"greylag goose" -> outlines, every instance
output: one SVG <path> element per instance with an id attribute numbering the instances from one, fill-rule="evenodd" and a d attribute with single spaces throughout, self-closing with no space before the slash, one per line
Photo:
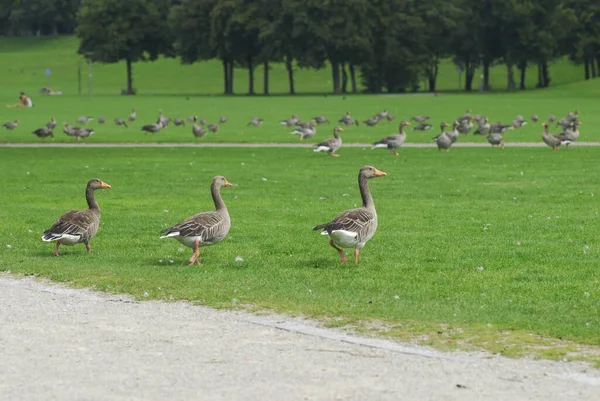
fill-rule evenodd
<path id="1" fill-rule="evenodd" d="M 335 127 L 333 131 L 333 135 L 334 137 L 321 142 L 315 146 L 314 152 L 319 152 L 326 151 L 329 155 L 334 157 L 338 157 L 339 155 L 335 153 L 342 145 L 342 140 L 339 132 L 344 130 L 340 127 Z"/>
<path id="2" fill-rule="evenodd" d="M 406 133 L 403 128 L 412 124 L 406 121 L 401 121 L 399 125 L 399 133 L 394 134 L 386 137 L 378 141 L 373 144 L 372 149 L 383 148 L 389 149 L 391 154 L 398 155 L 397 149 L 402 146 L 406 139 Z"/>
<path id="3" fill-rule="evenodd" d="M 163 128 L 168 126 L 172 119 L 164 115 L 162 110 L 159 110 L 159 115 L 157 119 L 157 123 L 155 124 L 161 124 L 161 125 Z"/>
<path id="4" fill-rule="evenodd" d="M 80 129 L 79 128 L 74 126 L 69 126 L 65 121 L 63 124 L 63 132 L 69 136 L 76 137 L 74 138 L 79 139 L 80 131 Z"/>
<path id="5" fill-rule="evenodd" d="M 128 126 L 126 122 L 121 118 L 116 118 L 114 121 L 115 124 L 120 126 L 121 125 L 127 128 Z"/>
<path id="6" fill-rule="evenodd" d="M 297 124 L 300 120 L 299 116 L 294 114 L 291 118 L 284 120 L 280 121 L 279 123 L 284 126 L 289 127 L 291 127 Z"/>
<path id="7" fill-rule="evenodd" d="M 4 124 L 3 125 L 4 128 L 8 130 L 12 130 L 18 126 L 19 122 L 18 120 L 13 120 L 15 121 L 8 122 Z"/>
<path id="8" fill-rule="evenodd" d="M 216 124 L 209 124 L 207 127 L 208 131 L 213 133 L 218 134 L 219 128 L 220 127 Z"/>
<path id="9" fill-rule="evenodd" d="M 388 115 L 387 113 L 386 118 L 388 122 L 392 122 L 395 118 L 395 116 L 388 112 Z"/>
<path id="10" fill-rule="evenodd" d="M 423 123 L 431 118 L 429 117 L 431 116 L 421 116 L 420 115 L 412 117 L 412 120 L 416 122 Z"/>
<path id="11" fill-rule="evenodd" d="M 548 121 L 550 122 L 554 122 L 556 119 L 556 115 L 552 114 L 551 113 L 548 117 Z"/>
<path id="12" fill-rule="evenodd" d="M 316 125 L 316 123 L 312 122 L 302 122 L 300 121 L 296 123 L 296 126 L 302 129 L 305 129 L 310 128 Z"/>
<path id="13" fill-rule="evenodd" d="M 525 124 L 526 126 L 527 122 L 523 120 L 516 119 L 512 121 L 511 125 L 513 129 L 515 129 L 522 128 Z"/>
<path id="14" fill-rule="evenodd" d="M 92 129 L 88 128 L 80 128 L 79 131 L 79 133 L 77 137 L 78 140 L 82 138 L 86 138 L 94 134 L 96 132 Z"/>
<path id="15" fill-rule="evenodd" d="M 184 120 L 179 118 L 175 118 L 173 121 L 173 124 L 176 126 L 185 126 L 185 122 Z"/>
<path id="16" fill-rule="evenodd" d="M 530 117 L 531 120 L 534 124 L 538 122 L 539 120 L 539 116 L 536 114 L 535 114 Z"/>
<path id="17" fill-rule="evenodd" d="M 87 124 L 89 122 L 93 120 L 93 118 L 88 116 L 80 116 L 77 120 L 76 122 L 79 123 L 83 124 Z"/>
<path id="18" fill-rule="evenodd" d="M 197 117 L 195 116 L 188 116 L 187 119 L 188 122 L 193 122 L 197 121 Z"/>
<path id="19" fill-rule="evenodd" d="M 47 137 L 55 138 L 53 133 L 52 130 L 47 127 L 43 127 L 38 129 L 37 129 L 34 131 L 32 133 L 42 139 L 44 139 Z"/>
<path id="20" fill-rule="evenodd" d="M 198 122 L 201 126 L 205 126 L 207 123 L 206 119 L 202 117 L 202 118 L 199 119 Z"/>
<path id="21" fill-rule="evenodd" d="M 511 130 L 515 128 L 511 125 L 505 125 L 499 122 L 498 123 L 492 124 L 491 123 L 490 129 L 490 133 L 503 133 L 508 130 L 511 129 Z"/>
<path id="22" fill-rule="evenodd" d="M 386 119 L 389 114 L 389 113 L 387 109 L 384 110 L 376 114 L 377 117 L 381 120 Z"/>
<path id="23" fill-rule="evenodd" d="M 413 127 L 413 133 L 415 130 L 424 131 L 431 129 L 433 127 L 431 124 L 425 123 L 421 123 Z"/>
<path id="24" fill-rule="evenodd" d="M 319 125 L 325 123 L 330 124 L 330 121 L 326 118 L 323 116 L 317 116 L 313 118 L 312 121 L 313 122 Z"/>
<path id="25" fill-rule="evenodd" d="M 81 210 L 72 210 L 62 215 L 49 229 L 45 231 L 41 239 L 46 242 L 56 242 L 54 253 L 55 256 L 59 256 L 59 247 L 61 244 L 66 245 L 74 245 L 80 243 L 84 243 L 88 254 L 91 252 L 90 241 L 96 234 L 98 230 L 101 216 L 99 206 L 95 198 L 94 193 L 96 189 L 104 189 L 112 187 L 99 179 L 92 179 L 87 183 L 86 192 L 86 198 L 89 209 Z"/>
<path id="26" fill-rule="evenodd" d="M 134 108 L 133 107 L 132 112 L 128 117 L 128 120 L 131 122 L 135 121 L 137 117 L 136 109 Z"/>
<path id="27" fill-rule="evenodd" d="M 543 142 L 547 144 L 548 146 L 552 147 L 553 151 L 557 151 L 561 145 L 562 140 L 560 136 L 561 135 L 550 134 L 549 131 L 549 125 L 547 122 L 543 122 L 542 125 L 544 127 L 544 131 L 542 135 Z"/>
<path id="28" fill-rule="evenodd" d="M 146 136 L 148 132 L 153 134 L 159 132 L 163 127 L 162 123 L 158 123 L 146 125 L 141 128 L 141 130 L 146 132 Z"/>
<path id="29" fill-rule="evenodd" d="M 304 140 L 313 136 L 317 133 L 316 127 L 316 123 L 310 123 L 308 127 L 304 128 L 301 127 L 295 130 L 290 134 L 295 135 L 299 135 L 301 140 Z"/>
<path id="30" fill-rule="evenodd" d="M 334 219 L 327 223 L 318 225 L 312 231 L 322 230 L 321 235 L 326 235 L 330 238 L 329 243 L 338 253 L 343 263 L 347 263 L 348 259 L 341 248 L 354 248 L 354 262 L 358 263 L 359 255 L 360 251 L 373 236 L 377 229 L 377 215 L 372 196 L 368 186 L 368 179 L 388 175 L 372 166 L 364 166 L 359 171 L 358 180 L 362 201 L 362 207 L 354 209 L 347 210 L 337 215 Z"/>
<path id="31" fill-rule="evenodd" d="M 487 136 L 487 140 L 492 146 L 492 147 L 496 146 L 500 146 L 503 151 L 504 148 L 503 135 L 500 133 L 491 133 Z"/>
<path id="32" fill-rule="evenodd" d="M 472 130 L 473 126 L 473 122 L 469 119 L 465 119 L 463 115 L 463 119 L 459 120 L 458 119 L 459 125 L 457 128 L 460 133 L 466 135 Z"/>
<path id="33" fill-rule="evenodd" d="M 456 142 L 459 136 L 459 133 L 458 128 L 460 125 L 461 124 L 457 121 L 454 121 L 453 125 L 452 126 L 452 131 L 450 131 L 446 132 L 446 134 L 450 139 L 452 143 L 452 144 Z"/>
<path id="34" fill-rule="evenodd" d="M 104 124 L 105 122 L 105 118 L 101 116 L 99 117 L 98 118 L 98 123 L 100 124 Z"/>
<path id="35" fill-rule="evenodd" d="M 375 126 L 379 123 L 380 119 L 380 117 L 379 116 L 375 116 L 367 120 L 363 121 L 364 124 L 370 127 L 374 127 Z"/>
<path id="36" fill-rule="evenodd" d="M 338 123 L 346 125 L 354 125 L 358 126 L 359 124 L 359 122 L 355 120 L 351 117 L 350 112 L 346 112 L 344 116 L 339 120 L 338 119 Z"/>
<path id="37" fill-rule="evenodd" d="M 570 144 L 574 143 L 578 139 L 580 135 L 578 127 L 583 122 L 579 121 L 573 121 L 569 127 L 563 131 L 563 132 L 560 136 L 562 145 L 566 145 L 567 149 Z"/>
<path id="38" fill-rule="evenodd" d="M 202 138 L 204 135 L 205 137 L 206 132 L 201 126 L 197 124 L 197 117 L 192 127 L 192 132 L 195 138 Z"/>
<path id="39" fill-rule="evenodd" d="M 248 122 L 247 126 L 253 125 L 251 126 L 258 126 L 262 125 L 263 121 L 263 119 L 258 117 L 253 117 L 249 123 Z"/>
<path id="40" fill-rule="evenodd" d="M 212 179 L 211 188 L 211 194 L 216 210 L 214 211 L 198 213 L 173 226 L 161 231 L 163 235 L 159 238 L 173 238 L 177 240 L 182 244 L 193 249 L 193 253 L 188 265 L 190 266 L 196 263 L 200 264 L 199 257 L 199 247 L 213 245 L 224 239 L 228 233 L 231 225 L 229 213 L 221 195 L 221 188 L 235 186 L 222 176 L 216 176 Z"/>
<path id="41" fill-rule="evenodd" d="M 491 124 L 489 123 L 487 118 L 484 117 L 479 120 L 479 124 L 478 127 L 473 134 L 476 135 L 486 135 L 490 133 L 491 128 Z"/>
<path id="42" fill-rule="evenodd" d="M 449 126 L 449 124 L 445 122 L 442 122 L 440 126 L 441 129 L 441 133 L 437 136 L 432 139 L 436 141 L 436 142 L 439 152 L 443 149 L 449 151 L 453 143 L 451 138 L 445 130 L 445 127 Z"/>
<path id="43" fill-rule="evenodd" d="M 46 127 L 51 130 L 55 130 L 54 129 L 57 125 L 56 119 L 53 116 L 50 121 L 46 124 Z"/>
<path id="44" fill-rule="evenodd" d="M 220 116 L 219 120 L 219 124 L 223 124 L 227 122 L 228 120 L 229 119 L 225 116 Z"/>

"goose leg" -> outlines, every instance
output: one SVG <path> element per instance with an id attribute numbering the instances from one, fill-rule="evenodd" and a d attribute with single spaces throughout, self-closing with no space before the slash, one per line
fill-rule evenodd
<path id="1" fill-rule="evenodd" d="M 330 240 L 329 243 L 334 249 L 336 249 L 341 259 L 342 263 L 346 263 L 348 262 L 348 258 L 345 255 L 343 251 L 343 250 L 336 246 L 333 242 L 333 240 Z"/>
<path id="2" fill-rule="evenodd" d="M 59 256 L 59 250 L 60 242 L 57 241 L 55 244 L 54 256 Z"/>
<path id="3" fill-rule="evenodd" d="M 192 266 L 195 263 L 201 264 L 199 262 L 199 247 L 200 241 L 198 240 L 197 239 L 194 243 L 194 250 L 192 256 L 189 260 L 188 266 Z"/>
<path id="4" fill-rule="evenodd" d="M 92 253 L 91 252 L 91 247 L 89 243 L 85 243 L 86 249 L 88 254 Z"/>
<path id="5" fill-rule="evenodd" d="M 355 264 L 358 264 L 358 260 L 360 251 L 359 249 L 355 249 L 354 252 L 354 258 Z"/>

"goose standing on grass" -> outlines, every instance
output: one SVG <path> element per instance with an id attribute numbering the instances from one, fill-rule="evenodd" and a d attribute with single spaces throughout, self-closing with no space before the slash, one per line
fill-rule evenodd
<path id="1" fill-rule="evenodd" d="M 459 133 L 458 128 L 460 125 L 461 124 L 457 121 L 454 121 L 454 122 L 452 126 L 452 131 L 450 131 L 446 132 L 446 134 L 450 139 L 453 145 L 456 142 L 459 136 Z"/>
<path id="2" fill-rule="evenodd" d="M 380 121 L 380 117 L 376 115 L 376 116 L 362 122 L 367 126 L 372 127 L 376 126 L 379 122 Z"/>
<path id="3" fill-rule="evenodd" d="M 221 195 L 221 188 L 235 186 L 222 176 L 216 176 L 212 179 L 211 188 L 211 194 L 216 210 L 209 212 L 198 213 L 171 227 L 161 231 L 163 235 L 159 238 L 173 238 L 177 240 L 182 244 L 194 250 L 192 256 L 189 260 L 188 267 L 196 263 L 200 265 L 199 256 L 199 247 L 213 245 L 224 239 L 230 230 L 231 225 L 229 213 Z"/>
<path id="4" fill-rule="evenodd" d="M 358 263 L 359 255 L 360 251 L 376 232 L 378 223 L 376 210 L 371 193 L 368 186 L 368 179 L 388 175 L 372 166 L 364 166 L 359 171 L 358 180 L 362 201 L 362 207 L 354 209 L 347 210 L 339 214 L 331 221 L 327 223 L 318 225 L 312 229 L 315 231 L 322 230 L 321 235 L 326 235 L 330 238 L 329 243 L 338 253 L 343 263 L 347 263 L 348 259 L 341 248 L 354 248 L 354 263 Z"/>
<path id="5" fill-rule="evenodd" d="M 535 124 L 539 121 L 539 116 L 536 114 L 535 114 L 530 117 L 531 121 Z"/>
<path id="6" fill-rule="evenodd" d="M 429 117 L 431 116 L 421 116 L 420 115 L 412 117 L 412 120 L 416 122 L 423 123 L 431 118 Z"/>
<path id="7" fill-rule="evenodd" d="M 372 149 L 383 148 L 389 149 L 391 154 L 398 155 L 397 149 L 402 146 L 406 139 L 407 135 L 403 128 L 412 124 L 406 121 L 401 121 L 399 127 L 399 133 L 394 134 L 386 137 L 378 141 L 373 144 Z"/>
<path id="8" fill-rule="evenodd" d="M 54 130 L 57 125 L 56 119 L 53 116 L 50 121 L 46 124 L 46 127 L 51 130 Z"/>
<path id="9" fill-rule="evenodd" d="M 583 122 L 579 121 L 573 121 L 569 127 L 564 130 L 560 136 L 561 140 L 561 145 L 565 145 L 568 148 L 569 145 L 573 143 L 578 139 L 580 135 L 578 127 Z"/>
<path id="10" fill-rule="evenodd" d="M 89 128 L 80 128 L 79 131 L 79 133 L 77 137 L 78 140 L 82 138 L 86 138 L 89 137 L 95 133 L 95 132 L 93 129 Z"/>
<path id="11" fill-rule="evenodd" d="M 99 117 L 98 118 L 98 123 L 101 124 L 105 124 L 105 118 L 101 116 Z"/>
<path id="12" fill-rule="evenodd" d="M 135 107 L 134 109 L 133 107 L 132 112 L 128 117 L 128 119 L 130 122 L 134 122 L 135 121 L 137 117 L 137 113 Z"/>
<path id="13" fill-rule="evenodd" d="M 81 210 L 72 210 L 59 217 L 52 227 L 45 231 L 42 240 L 46 242 L 56 242 L 54 253 L 55 256 L 59 256 L 59 245 L 74 245 L 80 243 L 84 243 L 88 254 L 91 252 L 90 241 L 96 234 L 98 230 L 101 216 L 99 206 L 94 196 L 95 190 L 110 188 L 112 187 L 99 179 L 96 178 L 89 181 L 86 188 L 86 198 L 89 209 Z"/>
<path id="14" fill-rule="evenodd" d="M 311 122 L 308 127 L 304 128 L 300 127 L 295 130 L 290 134 L 295 135 L 293 134 L 298 135 L 300 136 L 300 140 L 304 140 L 313 136 L 317 133 L 316 127 L 316 123 Z"/>
<path id="15" fill-rule="evenodd" d="M 349 111 L 347 111 L 338 122 L 338 123 L 346 125 L 354 125 L 358 126 L 359 124 L 359 122 L 353 119 Z"/>
<path id="16" fill-rule="evenodd" d="M 177 126 L 181 126 L 185 127 L 185 122 L 184 120 L 179 118 L 175 118 L 173 121 L 174 125 Z"/>
<path id="17" fill-rule="evenodd" d="M 487 140 L 492 146 L 492 147 L 496 146 L 500 146 L 502 150 L 504 149 L 503 134 L 501 133 L 491 133 L 487 136 Z"/>
<path id="18" fill-rule="evenodd" d="M 441 130 L 441 133 L 437 136 L 432 139 L 436 141 L 436 142 L 439 152 L 443 149 L 447 151 L 449 151 L 453 143 L 451 138 L 445 130 L 445 127 L 449 126 L 449 124 L 445 122 L 442 122 L 440 126 Z"/>
<path id="19" fill-rule="evenodd" d="M 201 138 L 205 136 L 206 132 L 203 128 L 203 127 L 197 124 L 197 117 L 194 116 L 194 123 L 192 127 L 192 132 L 195 138 Z"/>
<path id="20" fill-rule="evenodd" d="M 19 122 L 18 120 L 13 120 L 15 121 L 8 122 L 4 124 L 3 125 L 4 128 L 8 130 L 12 130 L 16 128 L 18 126 Z"/>
<path id="21" fill-rule="evenodd" d="M 328 139 L 316 145 L 315 146 L 314 152 L 320 152 L 327 151 L 330 156 L 334 157 L 338 157 L 339 155 L 334 153 L 341 148 L 342 144 L 342 140 L 339 134 L 340 131 L 345 131 L 340 127 L 338 126 L 334 128 L 333 133 L 334 138 Z"/>
<path id="22" fill-rule="evenodd" d="M 78 141 L 79 139 L 80 134 L 80 130 L 79 128 L 74 126 L 69 126 L 65 121 L 63 124 L 63 132 L 69 136 L 75 137 Z"/>
<path id="23" fill-rule="evenodd" d="M 318 125 L 325 123 L 330 124 L 330 121 L 326 118 L 323 116 L 317 116 L 312 119 L 312 122 L 316 123 Z"/>
<path id="24" fill-rule="evenodd" d="M 263 121 L 263 119 L 255 116 L 256 117 L 253 117 L 247 125 L 248 126 L 252 125 L 253 126 L 258 126 L 262 125 Z"/>
<path id="25" fill-rule="evenodd" d="M 76 122 L 79 123 L 83 124 L 87 124 L 89 122 L 93 120 L 93 118 L 88 116 L 80 116 L 77 120 Z"/>
<path id="26" fill-rule="evenodd" d="M 47 127 L 44 127 L 37 129 L 31 133 L 37 136 L 41 139 L 44 139 L 48 137 L 54 138 L 54 134 L 53 134 L 52 130 Z"/>
<path id="27" fill-rule="evenodd" d="M 220 116 L 219 120 L 219 124 L 223 124 L 227 122 L 228 120 L 229 119 L 225 116 Z"/>
<path id="28" fill-rule="evenodd" d="M 127 128 L 128 128 L 128 126 L 126 122 L 121 118 L 116 118 L 114 121 L 115 124 L 121 126 L 121 125 Z"/>
<path id="29" fill-rule="evenodd" d="M 562 140 L 560 135 L 550 134 L 549 131 L 549 125 L 547 122 L 543 122 L 542 125 L 544 127 L 544 131 L 542 135 L 543 142 L 547 144 L 548 146 L 552 147 L 553 151 L 555 151 L 559 150 L 560 146 L 561 146 Z"/>
<path id="30" fill-rule="evenodd" d="M 286 127 L 291 127 L 296 125 L 300 120 L 299 116 L 295 114 L 293 114 L 291 118 L 285 120 L 279 121 L 280 125 L 282 125 Z"/>
<path id="31" fill-rule="evenodd" d="M 147 136 L 147 133 L 151 133 L 153 134 L 159 132 L 163 127 L 162 123 L 158 123 L 146 125 L 141 128 L 142 131 L 146 131 L 145 132 Z"/>
<path id="32" fill-rule="evenodd" d="M 215 124 L 211 124 L 207 125 L 208 132 L 213 132 L 214 134 L 218 134 L 219 130 L 219 125 Z"/>
<path id="33" fill-rule="evenodd" d="M 474 135 L 486 135 L 490 133 L 491 128 L 491 124 L 489 123 L 487 118 L 483 117 L 479 120 L 478 127 L 473 134 Z"/>
<path id="34" fill-rule="evenodd" d="M 422 131 L 426 131 L 432 128 L 433 127 L 431 124 L 425 123 L 421 123 L 413 127 L 413 132 L 416 130 Z"/>

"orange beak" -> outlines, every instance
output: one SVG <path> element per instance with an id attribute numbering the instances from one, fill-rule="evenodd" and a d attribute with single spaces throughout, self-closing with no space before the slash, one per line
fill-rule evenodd
<path id="1" fill-rule="evenodd" d="M 101 182 L 101 184 L 100 188 L 105 189 L 111 188 L 112 187 L 108 184 L 104 182 Z"/>
<path id="2" fill-rule="evenodd" d="M 344 129 L 340 127 L 339 126 L 339 131 L 344 131 Z"/>
<path id="3" fill-rule="evenodd" d="M 231 183 L 227 180 L 225 180 L 224 186 L 228 187 L 232 187 L 237 186 L 237 184 L 233 184 Z"/>
<path id="4" fill-rule="evenodd" d="M 387 173 L 381 171 L 376 169 L 375 172 L 375 177 L 387 176 Z"/>
<path id="5" fill-rule="evenodd" d="M 412 124 L 409 122 L 408 121 L 406 125 L 409 126 Z"/>

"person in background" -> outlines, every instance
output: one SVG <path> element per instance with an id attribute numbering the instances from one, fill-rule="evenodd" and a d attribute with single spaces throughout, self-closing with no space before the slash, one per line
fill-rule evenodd
<path id="1" fill-rule="evenodd" d="M 8 105 L 6 106 L 10 108 L 29 107 L 33 107 L 33 104 L 31 98 L 23 92 L 21 92 L 20 95 L 19 99 L 19 103 L 18 103 L 14 105 Z"/>

